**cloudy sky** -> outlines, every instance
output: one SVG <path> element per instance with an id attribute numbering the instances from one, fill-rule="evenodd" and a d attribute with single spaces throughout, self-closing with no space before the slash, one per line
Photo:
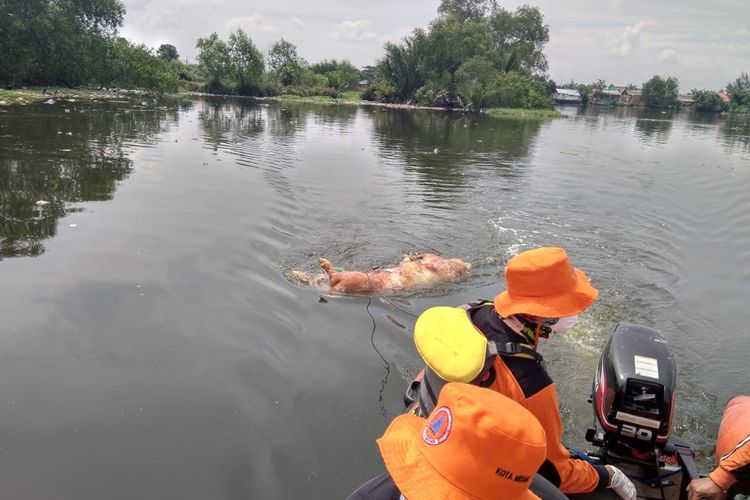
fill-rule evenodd
<path id="1" fill-rule="evenodd" d="M 571 80 L 589 82 L 600 78 L 617 84 L 642 83 L 655 74 L 678 76 L 683 91 L 693 88 L 721 88 L 742 71 L 750 72 L 750 0 L 498 0 L 500 5 L 511 10 L 524 3 L 539 7 L 550 27 L 550 41 L 545 51 L 550 64 L 550 76 L 559 82 Z M 382 53 L 383 43 L 397 41 L 417 27 L 426 27 L 435 16 L 439 0 L 265 0 L 122 0 L 128 10 L 121 34 L 132 40 L 157 48 L 161 43 L 173 43 L 183 58 L 194 59 L 196 39 L 215 31 L 225 39 L 232 30 L 243 28 L 264 52 L 281 37 L 297 45 L 300 55 L 312 63 L 326 58 L 348 59 L 358 66 L 372 64 Z"/>

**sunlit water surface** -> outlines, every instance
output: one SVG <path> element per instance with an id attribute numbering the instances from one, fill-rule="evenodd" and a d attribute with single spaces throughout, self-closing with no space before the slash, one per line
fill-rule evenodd
<path id="1" fill-rule="evenodd" d="M 593 416 L 587 401 L 597 358 L 618 321 L 638 322 L 659 329 L 668 339 L 677 362 L 679 390 L 675 432 L 698 444 L 706 468 L 722 407 L 733 394 L 747 392 L 750 312 L 750 129 L 744 120 L 623 110 L 577 113 L 549 122 L 492 119 L 471 114 L 388 110 L 375 108 L 262 105 L 247 101 L 193 101 L 142 105 L 68 102 L 3 109 L 0 117 L 0 494 L 3 498 L 214 499 L 279 498 L 340 498 L 383 468 L 374 441 L 402 407 L 402 390 L 421 365 L 410 338 L 415 315 L 432 305 L 457 304 L 496 294 L 502 287 L 502 266 L 511 255 L 541 245 L 564 246 L 602 294 L 572 333 L 549 340 L 541 346 L 559 390 L 569 445 L 586 448 L 583 435 Z M 476 266 L 468 280 L 419 296 L 380 299 L 328 297 L 291 283 L 286 276 L 293 269 L 313 271 L 320 255 L 347 269 L 395 263 L 403 254 L 426 251 L 469 260 Z"/>

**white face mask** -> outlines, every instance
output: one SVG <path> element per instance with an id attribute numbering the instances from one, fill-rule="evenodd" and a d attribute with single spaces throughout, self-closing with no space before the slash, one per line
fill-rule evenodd
<path id="1" fill-rule="evenodd" d="M 578 321 L 578 315 L 572 315 L 574 316 L 561 317 L 555 324 L 551 326 L 551 332 L 556 333 L 565 333 L 572 329 L 576 325 Z"/>

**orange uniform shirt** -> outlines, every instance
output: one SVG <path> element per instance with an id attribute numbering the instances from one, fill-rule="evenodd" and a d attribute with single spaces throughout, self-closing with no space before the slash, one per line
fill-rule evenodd
<path id="1" fill-rule="evenodd" d="M 713 482 L 726 491 L 737 481 L 747 481 L 750 477 L 750 396 L 739 396 L 732 399 L 725 408 L 717 439 L 716 451 L 717 451 L 718 466 L 709 476 Z"/>
<path id="2" fill-rule="evenodd" d="M 555 386 L 543 366 L 534 360 L 523 358 L 497 356 L 493 363 L 496 377 L 490 388 L 516 401 L 529 410 L 539 421 L 545 430 L 547 443 L 547 458 L 539 473 L 557 486 L 564 493 L 585 493 L 608 487 L 609 472 L 602 466 L 597 466 L 573 456 L 562 443 L 563 427 L 559 412 L 559 403 Z M 506 325 L 490 305 L 470 310 L 472 321 L 489 339 L 501 343 L 511 341 L 518 342 L 522 339 Z"/>

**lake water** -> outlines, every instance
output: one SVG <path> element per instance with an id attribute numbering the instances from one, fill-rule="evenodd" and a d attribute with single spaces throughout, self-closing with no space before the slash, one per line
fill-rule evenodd
<path id="1" fill-rule="evenodd" d="M 495 295 L 502 287 L 502 267 L 511 255 L 536 246 L 564 246 L 602 294 L 573 331 L 544 342 L 541 349 L 558 384 L 568 443 L 586 449 L 583 435 L 593 418 L 587 401 L 598 356 L 618 321 L 636 322 L 659 329 L 669 341 L 678 366 L 678 402 L 674 432 L 696 443 L 705 470 L 724 402 L 747 389 L 750 351 L 750 127 L 745 120 L 621 109 L 598 112 L 566 111 L 565 118 L 545 122 L 491 118 L 471 114 L 348 107 L 264 104 L 226 99 L 152 104 L 62 102 L 2 109 L 0 120 L 0 497 L 32 499 L 156 499 L 341 498 L 383 468 L 374 441 L 402 407 L 402 390 L 421 366 L 410 337 L 415 315 L 432 305 L 454 305 Z M 346 269 L 396 263 L 403 254 L 426 251 L 471 261 L 476 266 L 468 280 L 423 295 L 385 299 L 326 297 L 287 280 L 289 270 L 314 270 L 319 255 Z"/>

